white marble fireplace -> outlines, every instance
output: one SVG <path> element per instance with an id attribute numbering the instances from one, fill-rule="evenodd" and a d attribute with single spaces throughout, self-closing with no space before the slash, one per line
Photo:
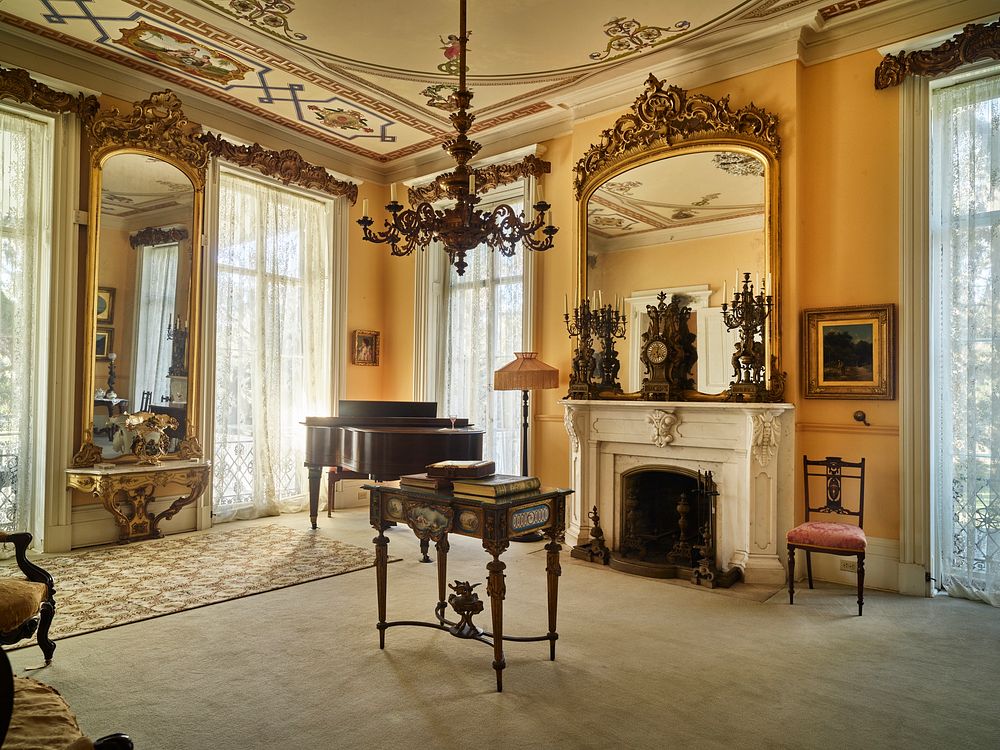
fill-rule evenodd
<path id="1" fill-rule="evenodd" d="M 591 522 L 588 514 L 596 505 L 608 547 L 616 552 L 621 536 L 622 475 L 640 469 L 712 472 L 718 490 L 716 528 L 716 564 L 722 572 L 738 565 L 748 583 L 781 584 L 785 579 L 783 534 L 793 525 L 794 449 L 794 407 L 790 404 L 739 404 L 708 402 L 603 401 L 563 400 L 565 426 L 570 438 L 571 481 L 574 492 L 568 502 L 567 541 L 574 545 L 590 539 Z"/>

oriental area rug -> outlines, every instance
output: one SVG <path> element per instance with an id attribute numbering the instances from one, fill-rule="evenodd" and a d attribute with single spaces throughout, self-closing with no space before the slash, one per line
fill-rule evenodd
<path id="1" fill-rule="evenodd" d="M 113 627 L 372 567 L 375 551 L 334 540 L 309 531 L 274 525 L 263 525 L 175 538 L 167 538 L 65 555 L 32 558 L 52 575 L 55 585 L 56 612 L 49 634 L 54 640 Z M 0 575 L 22 576 L 13 558 L 0 564 Z M 34 644 L 34 639 L 17 644 L 17 648 Z"/>

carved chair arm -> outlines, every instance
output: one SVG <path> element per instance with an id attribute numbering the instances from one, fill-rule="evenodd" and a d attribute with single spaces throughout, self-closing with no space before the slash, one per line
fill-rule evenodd
<path id="1" fill-rule="evenodd" d="M 15 548 L 15 556 L 19 568 L 30 581 L 45 583 L 48 587 L 50 600 L 55 591 L 53 579 L 48 572 L 28 559 L 26 554 L 33 537 L 29 532 L 8 533 L 0 532 L 0 542 L 13 544 Z"/>

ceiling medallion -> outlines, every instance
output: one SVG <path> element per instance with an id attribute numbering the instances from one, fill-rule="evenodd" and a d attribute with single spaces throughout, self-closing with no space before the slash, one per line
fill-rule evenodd
<path id="1" fill-rule="evenodd" d="M 451 208 L 437 209 L 425 201 L 406 211 L 396 200 L 394 187 L 390 202 L 385 207 L 392 217 L 384 221 L 385 231 L 372 232 L 374 220 L 367 215 L 367 200 L 364 207 L 364 216 L 358 220 L 365 240 L 378 244 L 389 244 L 393 256 L 407 256 L 417 248 L 424 249 L 433 241 L 440 241 L 459 275 L 463 275 L 467 264 L 465 258 L 467 252 L 483 244 L 508 256 L 513 256 L 519 243 L 529 250 L 543 251 L 553 247 L 553 237 L 559 230 L 544 218 L 551 205 L 541 200 L 533 205 L 536 217 L 526 224 L 523 211 L 518 213 L 506 203 L 496 206 L 489 212 L 478 210 L 477 205 L 482 200 L 476 193 L 476 173 L 467 164 L 479 151 L 482 145 L 467 136 L 475 117 L 467 111 L 473 95 L 466 86 L 466 49 L 468 38 L 466 23 L 466 0 L 460 0 L 459 70 L 459 89 L 451 97 L 458 108 L 449 116 L 457 134 L 443 144 L 443 148 L 456 162 L 455 170 L 439 176 L 435 181 L 455 203 Z M 533 237 L 540 229 L 545 239 Z"/>

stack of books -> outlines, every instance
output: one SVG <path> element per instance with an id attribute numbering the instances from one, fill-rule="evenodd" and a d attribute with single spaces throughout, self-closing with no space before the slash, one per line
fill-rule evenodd
<path id="1" fill-rule="evenodd" d="M 455 497 L 487 502 L 514 499 L 535 494 L 540 487 L 540 480 L 536 477 L 515 476 L 495 473 L 495 464 L 491 461 L 442 461 L 428 466 L 425 473 L 400 476 L 400 486 L 440 492 L 451 491 Z"/>

